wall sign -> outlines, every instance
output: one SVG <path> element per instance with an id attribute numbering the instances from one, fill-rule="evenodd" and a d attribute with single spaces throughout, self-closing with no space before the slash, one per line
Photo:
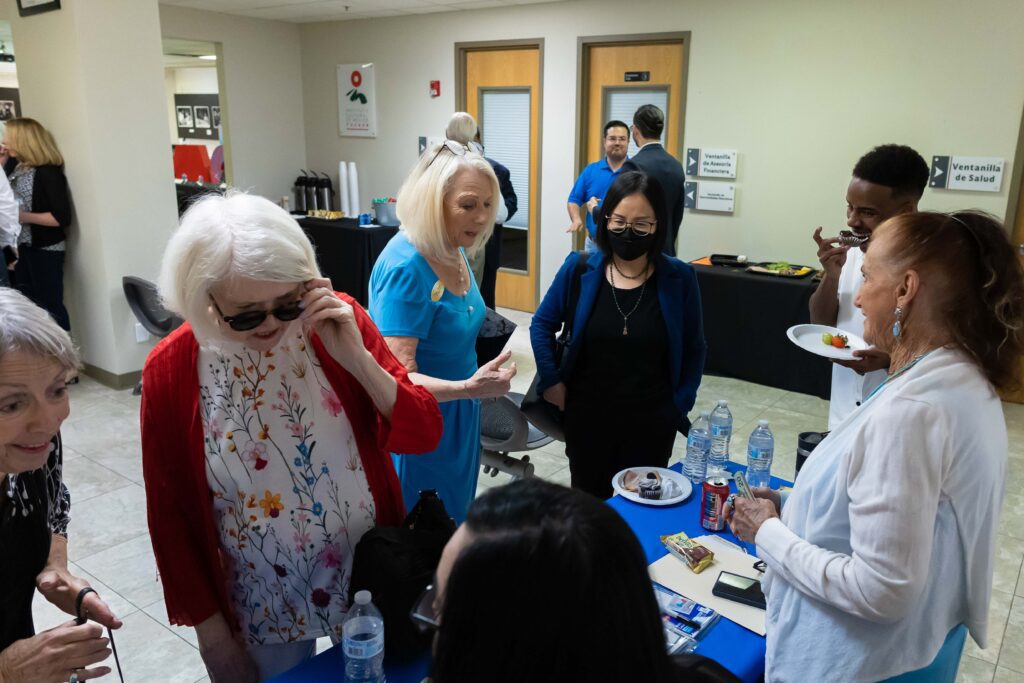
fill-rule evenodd
<path id="1" fill-rule="evenodd" d="M 988 157 L 933 156 L 929 187 L 941 189 L 1000 192 L 1005 159 Z"/>
<path id="2" fill-rule="evenodd" d="M 702 182 L 686 182 L 684 190 L 684 208 L 705 211 L 732 213 L 734 211 L 735 185 L 731 183 L 704 181 Z"/>
<path id="3" fill-rule="evenodd" d="M 60 0 L 18 0 L 17 5 L 18 5 L 19 15 L 23 17 L 50 11 L 61 9 Z"/>
<path id="4" fill-rule="evenodd" d="M 376 137 L 376 98 L 374 76 L 374 66 L 371 62 L 364 64 L 339 64 L 337 68 L 339 119 L 339 136 Z"/>
<path id="5" fill-rule="evenodd" d="M 175 113 L 178 138 L 214 140 L 219 140 L 220 115 L 219 96 L 215 94 L 175 94 Z"/>
<path id="6" fill-rule="evenodd" d="M 624 82 L 648 82 L 650 79 L 650 71 L 628 71 L 624 73 Z"/>
<path id="7" fill-rule="evenodd" d="M 707 177 L 736 178 L 737 152 L 734 150 L 687 148 L 685 174 L 690 177 L 696 176 Z"/>

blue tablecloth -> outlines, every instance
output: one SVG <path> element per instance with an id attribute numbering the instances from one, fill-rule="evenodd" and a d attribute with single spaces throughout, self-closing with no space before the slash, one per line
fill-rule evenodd
<path id="1" fill-rule="evenodd" d="M 609 504 L 620 513 L 638 536 L 649 564 L 667 554 L 659 536 L 682 531 L 693 537 L 710 533 L 700 526 L 700 498 L 698 490 L 685 501 L 677 505 L 661 507 L 642 505 L 617 496 L 609 500 Z M 696 652 L 719 662 L 747 683 L 756 683 L 763 676 L 765 665 L 765 638 L 723 618 L 713 628 L 701 642 Z M 340 647 L 334 647 L 311 660 L 273 679 L 271 683 L 335 683 L 343 678 L 343 663 Z M 419 683 L 427 674 L 429 662 L 425 660 L 402 664 L 386 660 L 385 665 L 387 683 Z M 727 531 L 720 534 L 728 540 L 740 544 L 753 554 L 753 546 L 743 543 Z M 772 488 L 787 486 L 791 483 L 772 477 Z M 729 468 L 732 472 L 743 468 L 730 463 Z M 680 471 L 682 466 L 677 464 L 673 469 Z M 730 482 L 731 489 L 735 492 L 735 485 Z"/>

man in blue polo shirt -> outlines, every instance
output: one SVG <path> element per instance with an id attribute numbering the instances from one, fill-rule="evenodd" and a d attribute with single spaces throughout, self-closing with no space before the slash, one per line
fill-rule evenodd
<path id="1" fill-rule="evenodd" d="M 583 226 L 583 212 L 585 212 L 587 234 L 587 249 L 592 251 L 596 228 L 593 213 L 603 200 L 605 194 L 626 160 L 629 140 L 629 126 L 622 121 L 612 120 L 605 125 L 603 135 L 605 158 L 586 166 L 575 183 L 569 195 L 567 208 L 572 223 L 566 232 L 578 232 Z"/>

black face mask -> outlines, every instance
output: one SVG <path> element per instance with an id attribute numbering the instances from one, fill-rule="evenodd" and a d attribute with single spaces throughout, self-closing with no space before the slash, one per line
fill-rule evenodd
<path id="1" fill-rule="evenodd" d="M 653 233 L 642 236 L 636 234 L 631 228 L 627 228 L 619 235 L 608 230 L 607 235 L 611 249 L 616 256 L 625 261 L 632 261 L 646 254 L 654 237 Z"/>

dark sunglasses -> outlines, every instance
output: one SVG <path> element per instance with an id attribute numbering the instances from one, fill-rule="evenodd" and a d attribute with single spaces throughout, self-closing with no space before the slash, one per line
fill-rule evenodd
<path id="1" fill-rule="evenodd" d="M 415 603 L 410 611 L 410 618 L 422 634 L 439 628 L 439 617 L 435 609 L 436 591 L 435 587 L 436 579 L 435 582 L 427 586 Z"/>
<path id="2" fill-rule="evenodd" d="M 470 151 L 467 146 L 452 140 L 446 140 L 441 145 L 427 166 L 428 167 L 434 163 L 443 150 L 447 149 L 451 153 L 456 156 L 465 156 Z"/>
<path id="3" fill-rule="evenodd" d="M 247 311 L 233 316 L 228 316 L 223 313 L 211 294 L 210 299 L 218 315 L 235 331 L 248 331 L 258 327 L 271 315 L 281 322 L 289 322 L 298 318 L 302 314 L 302 299 L 276 307 L 268 311 L 264 310 Z"/>

